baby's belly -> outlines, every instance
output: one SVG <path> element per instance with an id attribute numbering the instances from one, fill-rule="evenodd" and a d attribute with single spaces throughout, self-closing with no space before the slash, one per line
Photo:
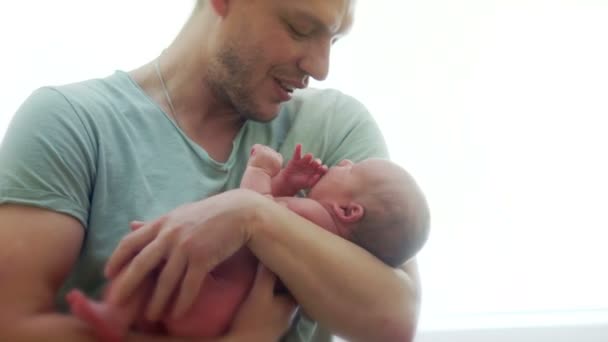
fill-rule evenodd
<path id="1" fill-rule="evenodd" d="M 165 325 L 170 335 L 188 337 L 215 337 L 224 334 L 229 327 L 240 305 L 247 295 L 251 287 L 257 267 L 257 259 L 247 250 L 243 249 L 228 260 L 217 267 L 205 279 L 200 292 L 192 308 L 182 317 L 176 320 L 166 320 Z"/>

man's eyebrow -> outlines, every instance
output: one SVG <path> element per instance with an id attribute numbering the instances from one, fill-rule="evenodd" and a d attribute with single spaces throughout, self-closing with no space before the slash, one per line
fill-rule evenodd
<path id="1" fill-rule="evenodd" d="M 330 35 L 341 35 L 342 31 L 347 31 L 348 28 L 344 29 L 344 28 L 340 29 L 340 27 L 332 27 L 316 16 L 309 12 L 299 9 L 295 9 L 290 12 L 292 17 L 300 19 L 305 20 L 313 24 L 316 28 L 320 29 L 326 33 Z"/>

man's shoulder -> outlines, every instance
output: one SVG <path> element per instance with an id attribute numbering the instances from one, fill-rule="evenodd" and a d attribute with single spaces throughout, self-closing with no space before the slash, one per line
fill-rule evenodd
<path id="1" fill-rule="evenodd" d="M 339 90 L 332 88 L 317 88 L 309 87 L 304 89 L 300 89 L 294 92 L 294 99 L 300 98 L 303 99 L 312 99 L 321 98 L 321 97 L 325 98 L 330 97 L 328 98 L 334 99 L 345 96 L 349 96 Z"/>
<path id="2" fill-rule="evenodd" d="M 30 105 L 31 112 L 38 116 L 55 117 L 60 117 L 64 120 L 81 121 L 85 126 L 103 128 L 113 128 L 127 119 L 124 113 L 136 113 L 155 108 L 152 102 L 125 72 L 118 71 L 113 74 L 102 78 L 95 78 L 67 84 L 45 86 L 38 89 L 31 94 L 26 103 Z"/>
<path id="3" fill-rule="evenodd" d="M 64 97 L 67 101 L 75 105 L 94 103 L 115 102 L 129 93 L 133 93 L 133 88 L 126 73 L 118 71 L 113 74 L 102 78 L 93 78 L 81 81 L 59 85 L 46 86 L 38 90 L 40 91 L 54 92 L 56 95 Z"/>
<path id="4" fill-rule="evenodd" d="M 349 159 L 357 161 L 371 157 L 382 157 L 387 155 L 384 139 L 373 117 L 364 105 L 354 97 L 334 89 L 304 89 L 296 92 L 290 102 L 285 103 L 281 113 L 271 125 L 275 130 L 269 134 L 275 133 L 277 144 L 272 146 L 284 155 L 290 155 L 297 144 L 302 144 L 305 150 L 320 158 L 328 165 L 333 165 L 344 159 Z"/>
<path id="5" fill-rule="evenodd" d="M 317 125 L 321 123 L 327 124 L 333 122 L 342 124 L 354 123 L 369 120 L 371 116 L 365 105 L 354 97 L 335 89 L 325 89 L 307 88 L 294 93 L 292 100 L 284 104 L 283 111 L 284 116 L 287 116 L 298 122 L 307 122 L 313 125 Z"/>
<path id="6" fill-rule="evenodd" d="M 339 90 L 330 88 L 318 89 L 320 88 L 306 88 L 295 92 L 292 100 L 286 105 L 300 108 L 304 106 L 307 107 L 312 107 L 320 109 L 332 110 L 344 106 L 352 106 L 363 107 L 362 103 L 352 96 L 345 93 Z"/>

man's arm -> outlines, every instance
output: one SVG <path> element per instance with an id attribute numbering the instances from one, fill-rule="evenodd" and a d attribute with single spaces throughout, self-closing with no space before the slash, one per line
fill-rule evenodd
<path id="1" fill-rule="evenodd" d="M 318 227 L 289 211 L 277 205 L 266 203 L 263 209 L 254 210 L 260 216 L 251 227 L 251 238 L 248 245 L 255 255 L 281 279 L 301 306 L 310 316 L 337 335 L 356 341 L 412 341 L 414 336 L 419 308 L 419 283 L 415 261 L 410 262 L 399 269 L 390 268 L 361 248 Z"/>
<path id="2" fill-rule="evenodd" d="M 0 336 L 1 341 L 94 341 L 92 333 L 83 323 L 69 316 L 56 313 L 54 306 L 55 295 L 77 258 L 83 241 L 84 229 L 76 219 L 65 215 L 31 207 L 11 205 L 1 205 L 0 210 L 0 293 Z"/>
<path id="3" fill-rule="evenodd" d="M 61 314 L 55 311 L 54 303 L 55 295 L 78 257 L 84 236 L 84 229 L 77 220 L 69 216 L 43 209 L 25 206 L 11 205 L 0 205 L 0 304 L 0 341 L 24 342 L 29 341 L 47 341 L 51 342 L 78 341 L 96 341 L 92 330 L 84 323 L 70 315 Z M 193 340 L 137 334 L 134 334 L 127 339 L 133 342 L 141 341 L 174 342 Z M 233 341 L 232 337 L 225 340 Z"/>
<path id="4" fill-rule="evenodd" d="M 417 326 L 420 310 L 421 301 L 422 297 L 422 288 L 419 273 L 417 260 L 414 258 L 412 258 L 399 267 L 401 271 L 405 272 L 410 279 L 415 290 L 416 291 L 412 294 L 415 305 L 416 312 L 415 313 L 415 327 Z"/>
<path id="5" fill-rule="evenodd" d="M 418 293 L 417 278 L 402 270 L 389 267 L 363 249 L 317 226 L 267 197 L 245 189 L 236 189 L 219 194 L 204 200 L 179 207 L 162 217 L 145 225 L 122 240 L 107 264 L 106 275 L 113 278 L 123 264 L 125 273 L 120 282 L 113 283 L 111 302 L 118 303 L 129 297 L 145 277 L 165 260 L 177 260 L 164 266 L 162 273 L 172 274 L 178 271 L 186 274 L 180 283 L 157 282 L 155 291 L 180 291 L 173 313 L 180 316 L 190 307 L 206 274 L 244 245 L 250 248 L 263 264 L 276 274 L 287 287 L 300 305 L 310 316 L 337 335 L 356 341 L 412 341 L 415 331 L 418 308 Z M 152 304 L 164 308 L 167 301 L 152 298 Z"/>

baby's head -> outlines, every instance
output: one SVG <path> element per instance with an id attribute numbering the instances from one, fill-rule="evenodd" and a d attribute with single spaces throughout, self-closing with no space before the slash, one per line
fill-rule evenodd
<path id="1" fill-rule="evenodd" d="M 430 216 L 426 200 L 413 178 L 403 169 L 390 161 L 382 159 L 368 159 L 355 164 L 346 159 L 330 169 L 309 192 L 309 197 L 322 203 L 330 212 L 338 227 L 338 233 L 371 253 L 389 265 L 394 266 L 400 265 L 418 252 L 428 237 Z"/>

